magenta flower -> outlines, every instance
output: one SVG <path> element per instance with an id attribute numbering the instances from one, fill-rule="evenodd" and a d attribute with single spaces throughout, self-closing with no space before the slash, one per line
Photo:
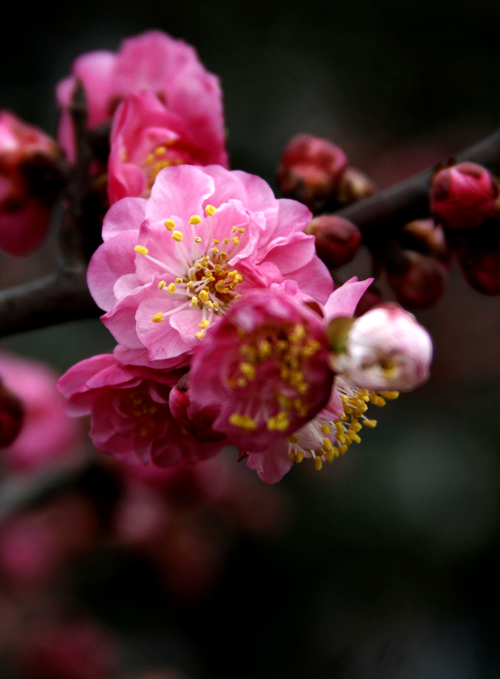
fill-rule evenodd
<path id="1" fill-rule="evenodd" d="M 47 182 L 48 175 L 54 175 L 54 166 L 58 161 L 61 153 L 55 142 L 38 128 L 28 125 L 12 114 L 6 111 L 0 111 L 0 248 L 12 255 L 27 255 L 40 246 L 49 227 L 53 203 L 57 192 L 57 186 L 52 182 Z"/>
<path id="2" fill-rule="evenodd" d="M 62 111 L 59 133 L 60 142 L 72 161 L 74 157 L 74 144 L 72 124 L 69 109 L 77 80 L 83 83 L 87 99 L 89 128 L 94 129 L 101 124 L 110 121 L 119 103 L 128 95 L 146 91 L 153 92 L 165 105 L 172 116 L 171 120 L 181 121 L 190 135 L 194 134 L 197 140 L 203 140 L 203 145 L 219 155 L 218 163 L 227 164 L 224 148 L 224 126 L 221 89 L 217 77 L 207 71 L 200 62 L 194 48 L 159 31 L 151 31 L 123 41 L 118 53 L 99 51 L 84 54 L 77 58 L 72 67 L 72 75 L 59 83 L 57 87 L 57 99 Z M 180 128 L 175 127 L 172 132 L 179 133 Z"/>
<path id="3" fill-rule="evenodd" d="M 227 167 L 227 157 L 223 138 L 215 138 L 213 134 L 207 134 L 206 127 L 192 124 L 170 110 L 151 92 L 142 92 L 128 96 L 116 112 L 111 135 L 111 149 L 108 168 L 108 191 L 111 204 L 126 196 L 136 196 L 149 197 L 152 186 L 160 170 L 168 166 L 181 164 L 204 165 L 216 164 Z"/>
<path id="4" fill-rule="evenodd" d="M 189 380 L 191 401 L 207 407 L 217 407 L 218 414 L 213 424 L 214 429 L 223 433 L 242 450 L 265 451 L 278 439 L 295 431 L 316 415 L 325 405 L 330 395 L 332 376 L 327 364 L 327 343 L 324 323 L 318 315 L 285 294 L 265 291 L 250 295 L 236 304 L 228 311 L 223 320 L 213 327 L 194 355 Z"/>
<path id="5" fill-rule="evenodd" d="M 344 352 L 334 358 L 334 367 L 360 388 L 378 391 L 388 390 L 411 391 L 428 380 L 433 350 L 431 339 L 428 332 L 421 326 L 413 315 L 394 303 L 389 303 L 372 309 L 355 320 L 349 334 Z"/>
<path id="6" fill-rule="evenodd" d="M 211 441 L 200 442 L 198 436 L 191 436 L 172 417 L 168 403 L 170 390 L 180 377 L 180 372 L 166 373 L 145 368 L 120 365 L 113 355 L 98 355 L 77 364 L 61 377 L 58 384 L 60 390 L 67 399 L 66 410 L 71 416 L 91 415 L 91 438 L 97 449 L 131 464 L 153 464 L 160 467 L 172 466 L 181 461 L 194 462 L 214 456 L 224 445 L 223 437 L 214 434 Z"/>
<path id="7" fill-rule="evenodd" d="M 345 427 L 341 419 L 344 414 L 344 406 L 342 397 L 355 398 L 357 390 L 349 388 L 344 379 L 336 377 L 329 401 L 325 408 L 301 428 L 286 436 L 282 436 L 276 440 L 263 452 L 255 452 L 250 448 L 244 448 L 248 457 L 246 466 L 257 471 L 260 478 L 267 483 L 276 483 L 290 470 L 294 462 L 300 463 L 305 458 L 313 458 L 317 469 L 321 469 L 323 462 L 330 462 L 338 455 L 344 454 L 350 441 L 346 438 L 349 428 Z M 357 278 L 352 278 L 332 293 L 325 304 L 324 311 L 327 322 L 338 316 L 347 317 L 352 316 L 360 299 L 373 280 L 358 281 Z"/>
<path id="8" fill-rule="evenodd" d="M 78 424 L 64 413 L 63 401 L 56 387 L 57 376 L 51 368 L 35 361 L 24 359 L 4 353 L 0 353 L 0 376 L 4 384 L 18 395 L 22 401 L 25 410 L 23 426 L 19 434 L 12 444 L 1 451 L 1 455 L 10 467 L 17 469 L 34 469 L 66 455 L 80 442 L 82 433 Z"/>
<path id="9" fill-rule="evenodd" d="M 180 166 L 163 169 L 158 175 L 149 199 L 125 198 L 113 205 L 104 220 L 103 233 L 104 243 L 93 256 L 88 271 L 88 281 L 91 293 L 99 306 L 107 312 L 101 319 L 122 346 L 119 356 L 121 362 L 146 364 L 150 361 L 162 361 L 154 367 L 168 368 L 186 365 L 190 355 L 209 327 L 224 316 L 235 301 L 256 290 L 267 290 L 274 284 L 296 285 L 301 294 L 324 303 L 332 289 L 331 276 L 315 253 L 314 238 L 302 232 L 310 220 L 310 211 L 301 204 L 288 200 L 276 200 L 269 186 L 258 177 L 216 166 L 204 167 Z"/>

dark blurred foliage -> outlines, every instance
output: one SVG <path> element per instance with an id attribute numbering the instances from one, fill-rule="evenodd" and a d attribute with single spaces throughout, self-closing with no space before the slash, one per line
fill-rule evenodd
<path id="1" fill-rule="evenodd" d="M 485 298 L 467 287 L 455 267 L 448 290 L 436 308 L 417 314 L 434 335 L 436 359 L 430 384 L 382 410 L 377 430 L 365 433 L 361 446 L 321 473 L 297 466 L 284 483 L 294 503 L 292 530 L 270 544 L 242 536 L 231 547 L 223 574 L 209 596 L 188 605 L 165 595 L 143 561 L 100 552 L 76 562 L 71 588 L 86 608 L 121 639 L 130 675 L 136 668 L 175 667 L 193 679 L 253 678 L 376 679 L 492 679 L 500 676 L 498 572 L 500 565 L 500 429 L 498 421 L 500 309 L 497 298 Z M 85 3 L 10 5 L 0 44 L 0 104 L 53 132 L 55 128 L 54 84 L 68 72 L 71 60 L 81 52 L 101 48 L 115 49 L 123 37 L 158 27 L 197 46 L 203 63 L 222 77 L 233 167 L 260 174 L 272 183 L 281 152 L 289 137 L 301 131 L 328 137 L 346 150 L 352 163 L 384 186 L 434 163 L 493 130 L 500 119 L 499 3 L 494 0 L 419 0 L 413 3 L 390 0 L 225 3 L 89 0 Z M 49 329 L 3 341 L 3 346 L 48 360 L 62 370 L 84 357 L 113 348 L 113 341 L 97 321 Z M 29 261 L 1 258 L 0 285 L 7 286 L 47 272 L 55 260 L 54 239 Z M 368 275 L 363 256 L 348 266 L 351 274 Z"/>

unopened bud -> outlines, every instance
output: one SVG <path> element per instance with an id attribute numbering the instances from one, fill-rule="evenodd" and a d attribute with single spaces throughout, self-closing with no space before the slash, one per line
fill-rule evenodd
<path id="1" fill-rule="evenodd" d="M 293 198 L 305 204 L 312 210 L 318 205 L 322 204 L 337 190 L 342 174 L 347 166 L 347 158 L 344 151 L 327 140 L 304 134 L 293 137 L 286 147 L 278 171 L 278 182 L 281 190 L 286 197 Z"/>
<path id="2" fill-rule="evenodd" d="M 359 301 L 354 316 L 358 317 L 362 315 L 374 307 L 384 302 L 381 294 L 378 289 L 371 285 L 365 292 Z"/>
<path id="3" fill-rule="evenodd" d="M 457 258 L 467 281 L 475 290 L 488 295 L 500 295 L 500 226 L 495 220 L 491 220 L 472 232 L 468 238 L 463 238 L 456 250 Z"/>
<path id="4" fill-rule="evenodd" d="M 446 240 L 443 228 L 431 219 L 422 219 L 412 221 L 404 226 L 401 232 L 399 240 L 403 247 L 420 253 L 427 256 L 438 260 L 448 267 L 451 263 L 451 253 Z"/>
<path id="5" fill-rule="evenodd" d="M 181 376 L 179 381 L 171 390 L 169 396 L 169 405 L 170 411 L 175 420 L 181 424 L 185 424 L 188 420 L 187 410 L 190 404 L 190 400 L 187 392 L 188 388 L 188 374 Z"/>
<path id="6" fill-rule="evenodd" d="M 435 176 L 431 185 L 430 198 L 430 207 L 432 216 L 447 229 L 472 229 L 477 227 L 485 221 L 495 216 L 497 211 L 495 203 L 498 196 L 498 186 L 491 174 L 484 167 L 472 163 L 467 162 L 440 170 Z"/>
<path id="7" fill-rule="evenodd" d="M 343 373 L 359 387 L 377 391 L 409 391 L 424 383 L 428 379 L 432 353 L 432 342 L 428 333 L 417 321 L 413 315 L 396 304 L 392 303 L 376 307 L 354 321 L 346 343 L 344 352 L 334 357 L 334 366 L 337 371 Z"/>
<path id="8" fill-rule="evenodd" d="M 356 226 L 349 221 L 334 215 L 321 215 L 314 218 L 306 229 L 306 233 L 311 234 L 315 236 L 316 251 L 321 260 L 330 268 L 337 268 L 350 262 L 355 256 L 361 243 L 361 234 Z"/>
<path id="9" fill-rule="evenodd" d="M 395 294 L 397 301 L 407 307 L 419 309 L 428 308 L 436 304 L 444 292 L 447 278 L 447 270 L 440 262 L 410 250 L 401 250 L 394 257 L 387 260 L 386 267 L 388 282 Z"/>
<path id="10" fill-rule="evenodd" d="M 0 247 L 10 254 L 17 255 L 25 255 L 38 247 L 46 234 L 50 220 L 52 207 L 62 184 L 60 163 L 61 159 L 61 152 L 55 141 L 36 128 L 28 125 L 7 111 L 0 111 L 0 180 L 2 184 L 2 191 L 0 197 Z"/>
<path id="11" fill-rule="evenodd" d="M 341 205 L 349 205 L 360 200 L 371 196 L 375 193 L 376 187 L 370 178 L 365 174 L 355 168 L 349 167 L 343 174 L 338 190 L 337 202 Z"/>
<path id="12" fill-rule="evenodd" d="M 25 412 L 23 404 L 20 398 L 0 382 L 0 448 L 6 447 L 14 442 L 21 430 L 23 424 Z"/>

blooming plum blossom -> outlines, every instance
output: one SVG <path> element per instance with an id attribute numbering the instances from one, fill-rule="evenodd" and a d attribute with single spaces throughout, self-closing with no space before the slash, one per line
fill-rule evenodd
<path id="1" fill-rule="evenodd" d="M 360 388 L 378 391 L 390 390 L 409 391 L 423 384 L 428 378 L 433 349 L 431 339 L 428 333 L 417 321 L 414 316 L 394 303 L 390 303 L 374 308 L 355 320 L 349 332 L 344 351 L 334 357 L 333 362 L 335 369 L 342 372 L 355 384 Z"/>
<path id="2" fill-rule="evenodd" d="M 266 450 L 257 452 L 250 448 L 245 448 L 248 467 L 257 471 L 260 478 L 267 483 L 274 483 L 280 480 L 291 468 L 294 462 L 300 463 L 305 458 L 313 458 L 316 469 L 321 469 L 324 462 L 332 462 L 334 458 L 344 454 L 352 441 L 357 441 L 358 437 L 357 432 L 361 429 L 360 418 L 368 426 L 374 426 L 373 421 L 363 416 L 366 410 L 365 401 L 369 400 L 368 392 L 360 394 L 344 378 L 336 376 L 327 405 L 313 418 L 303 426 L 285 436 L 276 439 Z M 351 317 L 355 311 L 358 302 L 372 282 L 373 278 L 362 281 L 352 278 L 333 292 L 323 308 L 327 323 L 337 317 Z"/>
<path id="3" fill-rule="evenodd" d="M 88 112 L 88 125 L 92 129 L 109 122 L 120 102 L 129 95 L 147 91 L 157 96 L 169 110 L 170 132 L 183 141 L 200 143 L 204 149 L 211 149 L 221 165 L 227 164 L 221 90 L 217 77 L 207 71 L 200 62 L 194 48 L 159 31 L 150 31 L 124 41 L 117 53 L 101 50 L 80 55 L 73 64 L 72 74 L 58 84 L 56 95 L 62 111 L 59 133 L 59 140 L 71 159 L 74 160 L 74 143 L 72 122 L 69 110 L 77 81 L 82 81 L 85 90 Z M 161 140 L 160 145 L 173 137 Z"/>
<path id="4" fill-rule="evenodd" d="M 60 152 L 54 140 L 37 128 L 25 123 L 6 110 L 0 112 L 0 248 L 13 255 L 27 255 L 40 246 L 48 230 L 53 203 L 58 189 L 54 168 L 60 156 Z"/>
<path id="5" fill-rule="evenodd" d="M 323 303 L 332 291 L 332 280 L 325 266 L 316 255 L 313 237 L 303 233 L 311 217 L 309 209 L 294 201 L 276 199 L 267 183 L 257 177 L 238 171 L 229 171 L 219 166 L 199 167 L 186 166 L 164 168 L 158 175 L 149 198 L 124 198 L 111 207 L 104 221 L 103 232 L 104 243 L 93 256 L 88 271 L 89 288 L 97 304 L 107 312 L 101 319 L 121 345 L 118 356 L 121 362 L 147 364 L 154 361 L 154 366 L 163 369 L 186 365 L 194 349 L 204 337 L 207 329 L 224 316 L 235 301 L 256 290 L 264 291 L 274 285 L 295 285 L 300 294 Z"/>
<path id="6" fill-rule="evenodd" d="M 496 200 L 498 196 L 498 185 L 488 170 L 477 164 L 467 162 L 446 168 L 437 173 L 433 180 L 430 195 L 430 204 L 431 212 L 436 221 L 451 230 L 460 229 L 473 229 L 497 214 Z"/>
<path id="7" fill-rule="evenodd" d="M 317 314 L 284 293 L 265 291 L 250 295 L 236 304 L 228 311 L 223 320 L 213 327 L 195 353 L 190 371 L 189 394 L 192 402 L 218 408 L 218 413 L 212 428 L 227 435 L 230 441 L 243 450 L 265 451 L 278 439 L 297 430 L 317 414 L 327 404 L 333 380 L 326 361 L 327 342 L 324 323 Z"/>
<path id="8" fill-rule="evenodd" d="M 73 366 L 58 382 L 59 389 L 67 398 L 66 409 L 69 414 L 75 416 L 91 414 L 91 437 L 97 449 L 131 464 L 153 464 L 160 467 L 172 466 L 181 461 L 194 462 L 214 456 L 224 446 L 224 437 L 214 432 L 211 437 L 203 430 L 196 438 L 185 431 L 171 415 L 168 403 L 170 391 L 181 375 L 178 371 L 169 373 L 136 366 L 121 366 L 111 353 L 92 357 Z"/>
<path id="9" fill-rule="evenodd" d="M 174 113 L 151 92 L 147 91 L 129 95 L 119 107 L 115 115 L 111 135 L 111 149 L 108 168 L 108 191 L 111 204 L 126 196 L 137 196 L 148 197 L 158 172 L 165 167 L 182 164 L 205 165 L 216 164 L 227 167 L 227 156 L 222 138 L 215 140 L 213 134 L 207 134 L 206 128 L 191 124 L 182 117 Z"/>
<path id="10" fill-rule="evenodd" d="M 11 468 L 26 470 L 36 469 L 56 459 L 60 460 L 77 447 L 81 439 L 81 430 L 78 424 L 64 413 L 63 400 L 56 388 L 57 376 L 53 370 L 44 364 L 5 353 L 0 353 L 0 376 L 6 386 L 17 394 L 22 401 L 25 412 L 23 426 L 17 438 L 8 446 L 1 451 L 1 457 Z"/>

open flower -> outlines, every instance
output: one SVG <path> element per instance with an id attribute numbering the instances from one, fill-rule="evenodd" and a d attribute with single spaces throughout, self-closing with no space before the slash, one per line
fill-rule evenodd
<path id="1" fill-rule="evenodd" d="M 88 111 L 88 125 L 92 129 L 110 121 L 118 105 L 126 96 L 143 91 L 153 92 L 165 105 L 172 116 L 183 122 L 187 129 L 196 131 L 197 139 L 203 139 L 207 148 L 218 149 L 220 163 L 226 164 L 221 90 L 217 77 L 207 71 L 200 62 L 194 48 L 159 31 L 150 31 L 124 41 L 117 53 L 99 51 L 83 54 L 73 62 L 72 75 L 59 83 L 57 87 L 57 100 L 62 111 L 59 133 L 60 142 L 72 161 L 74 157 L 73 128 L 69 109 L 77 81 L 81 81 L 85 89 Z"/>
<path id="2" fill-rule="evenodd" d="M 368 392 L 358 395 L 358 389 L 352 387 L 341 377 L 336 376 L 329 400 L 324 409 L 302 427 L 272 442 L 266 450 L 257 452 L 252 448 L 245 448 L 243 454 L 247 456 L 247 466 L 257 471 L 260 478 L 267 483 L 276 483 L 290 470 L 294 462 L 299 463 L 306 458 L 313 458 L 316 469 L 321 469 L 324 462 L 332 462 L 334 458 L 344 454 L 351 443 L 359 438 L 357 432 L 361 429 L 360 418 L 370 426 L 375 426 L 364 414 L 366 410 L 365 401 L 369 400 Z M 337 317 L 348 317 L 352 316 L 360 299 L 374 279 L 360 281 L 355 277 L 336 289 L 329 297 L 324 307 L 324 312 L 327 322 Z"/>
<path id="3" fill-rule="evenodd" d="M 356 319 L 349 332 L 344 351 L 333 358 L 333 364 L 336 370 L 343 372 L 358 387 L 377 391 L 386 390 L 411 391 L 428 380 L 433 348 L 431 339 L 427 331 L 421 326 L 413 315 L 394 303 L 390 303 L 376 307 Z"/>
<path id="4" fill-rule="evenodd" d="M 111 135 L 111 149 L 108 168 L 108 191 L 111 204 L 126 196 L 137 196 L 148 197 L 152 186 L 160 170 L 168 166 L 183 164 L 204 165 L 217 164 L 227 167 L 227 157 L 222 138 L 214 139 L 214 134 L 207 134 L 206 127 L 191 124 L 179 115 L 171 111 L 151 92 L 141 92 L 127 97 L 116 112 Z"/>
<path id="5" fill-rule="evenodd" d="M 214 429 L 223 433 L 242 450 L 265 451 L 276 440 L 295 431 L 316 415 L 328 400 L 333 379 L 327 364 L 327 343 L 324 323 L 318 315 L 285 294 L 266 291 L 250 295 L 233 306 L 221 322 L 214 326 L 194 355 L 189 380 L 190 401 L 218 408 L 218 414 L 213 424 Z"/>
<path id="6" fill-rule="evenodd" d="M 76 364 L 57 383 L 62 394 L 67 397 L 66 408 L 69 415 L 78 416 L 90 414 L 92 425 L 90 435 L 97 449 L 132 464 L 145 464 L 152 463 L 160 467 L 172 466 L 181 461 L 194 462 L 214 456 L 224 446 L 224 437 L 216 434 L 208 441 L 200 442 L 197 437 L 189 435 L 172 417 L 168 403 L 170 390 L 180 377 L 180 372 L 166 373 L 145 368 L 120 365 L 113 355 L 98 355 Z"/>
<path id="7" fill-rule="evenodd" d="M 216 166 L 204 167 L 180 166 L 166 168 L 159 173 L 149 199 L 125 198 L 113 205 L 104 220 L 103 233 L 104 243 L 93 256 L 88 271 L 88 281 L 91 293 L 99 306 L 108 312 L 101 319 L 121 345 L 120 362 L 161 361 L 160 368 L 183 366 L 210 326 L 222 318 L 234 302 L 253 291 L 290 281 L 296 284 L 301 293 L 324 303 L 332 289 L 331 276 L 315 253 L 314 238 L 303 233 L 310 219 L 310 211 L 299 203 L 287 200 L 276 200 L 269 186 L 258 177 Z"/>

